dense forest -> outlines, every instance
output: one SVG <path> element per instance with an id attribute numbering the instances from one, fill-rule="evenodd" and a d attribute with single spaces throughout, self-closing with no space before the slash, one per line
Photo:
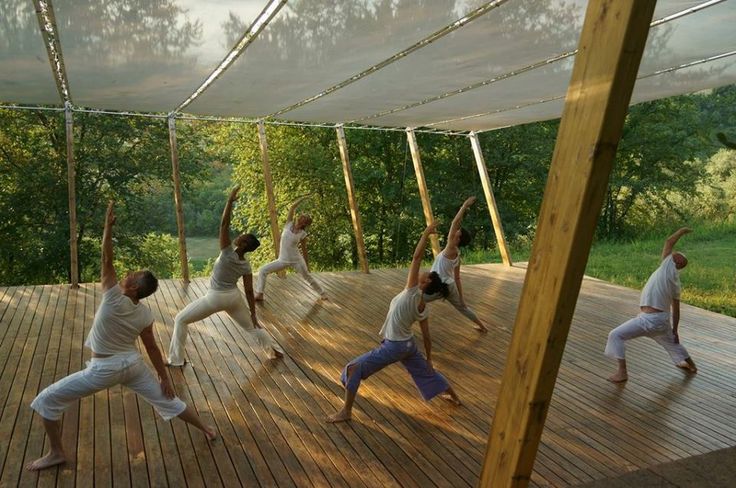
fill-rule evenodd
<path id="1" fill-rule="evenodd" d="M 736 214 L 736 152 L 720 142 L 736 139 L 736 86 L 645 103 L 630 108 L 598 227 L 598 240 L 630 239 L 658 228 L 672 229 L 684 221 L 733 222 Z M 98 279 L 99 243 L 106 200 L 117 201 L 116 264 L 120 270 L 147 266 L 164 278 L 178 275 L 178 255 L 166 120 L 77 113 L 74 118 L 80 276 L 83 282 Z M 0 285 L 59 283 L 68 281 L 69 239 L 64 115 L 56 112 L 0 110 Z M 256 266 L 273 255 L 256 126 L 251 125 L 179 120 L 177 126 L 187 236 L 215 237 L 228 188 L 240 183 L 243 195 L 235 211 L 234 229 L 258 233 L 264 245 L 253 256 Z M 309 245 L 311 265 L 317 269 L 357 268 L 357 256 L 334 129 L 285 126 L 266 126 L 277 205 L 282 220 L 292 199 L 307 192 L 313 196 L 304 206 L 314 217 Z M 406 135 L 401 131 L 350 130 L 346 132 L 369 259 L 372 267 L 407 262 L 424 221 Z M 529 242 L 533 236 L 559 121 L 547 121 L 483 133 L 480 139 L 508 240 L 516 244 Z M 496 244 L 468 138 L 421 133 L 418 138 L 435 216 L 446 225 L 467 195 L 480 197 L 465 222 L 474 235 L 475 249 L 492 249 Z"/>

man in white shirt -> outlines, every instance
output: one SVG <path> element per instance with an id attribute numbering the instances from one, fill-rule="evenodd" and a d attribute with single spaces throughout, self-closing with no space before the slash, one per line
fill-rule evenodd
<path id="1" fill-rule="evenodd" d="M 680 343 L 678 331 L 680 315 L 680 294 L 681 290 L 679 271 L 688 265 L 688 261 L 684 254 L 672 251 L 680 237 L 692 231 L 688 228 L 681 228 L 666 240 L 662 253 L 660 266 L 650 277 L 641 293 L 640 304 L 641 313 L 637 317 L 626 322 L 610 332 L 605 350 L 606 355 L 618 361 L 618 371 L 607 379 L 612 382 L 619 383 L 627 381 L 628 377 L 625 355 L 625 341 L 642 336 L 651 337 L 667 351 L 676 366 L 693 373 L 697 372 L 697 368 L 684 347 Z M 670 328 L 670 308 L 672 313 L 672 325 Z"/>
<path id="2" fill-rule="evenodd" d="M 130 388 L 152 405 L 164 419 L 168 420 L 176 416 L 204 432 L 209 441 L 218 437 L 215 428 L 204 424 L 193 408 L 188 406 L 176 396 L 166 372 L 162 356 L 154 337 L 152 312 L 140 300 L 154 293 L 158 286 L 158 281 L 150 271 L 144 270 L 130 273 L 118 283 L 113 264 L 112 227 L 115 221 L 112 201 L 107 210 L 102 242 L 101 282 L 103 297 L 85 344 L 92 352 L 92 357 L 85 369 L 70 375 L 44 389 L 31 403 L 31 408 L 41 416 L 50 444 L 49 452 L 42 457 L 26 465 L 26 470 L 35 471 L 64 463 L 67 459 L 61 441 L 61 418 L 65 409 L 79 399 L 119 384 Z M 144 362 L 136 347 L 137 337 L 140 337 L 158 374 L 157 380 Z"/>

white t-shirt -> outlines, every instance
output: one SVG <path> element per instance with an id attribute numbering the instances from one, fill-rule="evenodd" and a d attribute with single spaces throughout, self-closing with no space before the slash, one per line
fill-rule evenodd
<path id="1" fill-rule="evenodd" d="M 86 347 L 99 354 L 114 354 L 130 352 L 137 352 L 136 341 L 142 330 L 149 326 L 153 323 L 153 315 L 148 307 L 140 302 L 136 304 L 128 297 L 123 294 L 120 286 L 115 285 L 104 293 L 101 303 L 95 315 L 92 328 L 89 333 L 85 343 Z"/>
<path id="2" fill-rule="evenodd" d="M 300 251 L 299 253 L 298 245 L 300 241 L 307 237 L 307 233 L 303 229 L 296 233 L 292 232 L 293 222 L 290 221 L 285 224 L 281 237 L 280 244 L 279 260 L 292 263 L 297 262 L 302 258 Z"/>
<path id="3" fill-rule="evenodd" d="M 423 312 L 419 312 L 419 304 L 421 299 L 422 293 L 418 286 L 404 290 L 392 299 L 386 319 L 379 333 L 386 339 L 393 341 L 401 341 L 413 338 L 412 326 L 414 322 L 423 320 L 428 317 L 428 310 L 426 306 Z"/>
<path id="4" fill-rule="evenodd" d="M 231 246 L 222 249 L 214 265 L 212 275 L 210 281 L 210 289 L 218 291 L 226 291 L 237 287 L 237 282 L 243 275 L 252 274 L 252 269 L 248 258 L 244 255 L 242 260 Z"/>
<path id="5" fill-rule="evenodd" d="M 647 306 L 655 308 L 664 312 L 669 312 L 673 300 L 679 300 L 681 291 L 681 286 L 679 274 L 671 254 L 663 260 L 658 269 L 653 272 L 642 291 L 640 301 L 640 306 Z"/>
<path id="6" fill-rule="evenodd" d="M 454 283 L 454 270 L 459 266 L 460 260 L 459 250 L 455 259 L 450 259 L 445 256 L 445 252 L 444 250 L 435 258 L 430 271 L 437 272 L 443 282 L 448 283 Z"/>

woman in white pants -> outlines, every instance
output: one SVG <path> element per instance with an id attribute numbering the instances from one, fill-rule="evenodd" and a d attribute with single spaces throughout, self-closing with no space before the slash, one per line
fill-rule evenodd
<path id="1" fill-rule="evenodd" d="M 290 209 L 281 235 L 279 255 L 278 259 L 263 266 L 259 269 L 258 277 L 255 289 L 255 300 L 260 301 L 264 299 L 264 293 L 268 274 L 280 271 L 287 268 L 292 268 L 320 295 L 321 299 L 327 299 L 327 295 L 319 284 L 310 274 L 305 260 L 299 250 L 299 244 L 302 243 L 302 248 L 306 254 L 306 229 L 312 222 L 311 216 L 307 214 L 299 215 L 295 222 L 294 217 L 298 205 L 308 196 L 303 196 L 294 201 Z"/>
<path id="2" fill-rule="evenodd" d="M 261 244 L 253 234 L 241 234 L 232 243 L 229 234 L 232 209 L 239 187 L 235 187 L 227 201 L 221 220 L 219 238 L 221 251 L 215 263 L 207 294 L 186 306 L 175 318 L 175 324 L 169 351 L 168 366 L 185 366 L 184 349 L 187 338 L 189 324 L 199 321 L 217 312 L 224 311 L 242 328 L 253 334 L 270 359 L 283 357 L 283 349 L 274 340 L 267 331 L 260 327 L 257 318 L 252 283 L 252 269 L 245 253 L 255 250 Z M 245 293 L 250 310 L 250 314 L 237 286 L 238 281 L 242 276 Z M 235 248 L 231 247 L 234 242 Z"/>

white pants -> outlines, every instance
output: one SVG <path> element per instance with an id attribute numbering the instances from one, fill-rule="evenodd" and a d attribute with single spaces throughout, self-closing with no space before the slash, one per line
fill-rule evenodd
<path id="1" fill-rule="evenodd" d="M 666 350 L 675 364 L 679 364 L 690 357 L 685 347 L 676 343 L 671 329 L 669 312 L 659 312 L 657 313 L 641 313 L 636 317 L 622 324 L 610 332 L 605 350 L 605 355 L 617 359 L 625 359 L 625 341 L 642 336 L 651 337 Z"/>
<path id="2" fill-rule="evenodd" d="M 448 283 L 449 293 L 446 299 L 449 302 L 462 314 L 472 321 L 478 320 L 476 313 L 466 305 L 463 305 L 455 282 Z M 431 302 L 443 298 L 439 292 L 432 295 L 425 295 L 425 302 Z"/>
<path id="3" fill-rule="evenodd" d="M 254 328 L 250 318 L 250 313 L 246 303 L 238 288 L 224 291 L 208 290 L 206 295 L 190 303 L 175 317 L 175 323 L 168 356 L 169 363 L 173 365 L 184 365 L 184 346 L 187 340 L 189 324 L 199 321 L 217 312 L 224 311 L 241 327 L 256 337 L 257 341 L 269 357 L 274 357 L 273 350 L 283 354 L 283 350 L 264 328 Z"/>
<path id="4" fill-rule="evenodd" d="M 259 269 L 257 281 L 255 287 L 255 291 L 258 293 L 264 293 L 266 285 L 267 275 L 271 273 L 277 272 L 290 267 L 296 271 L 319 295 L 324 295 L 324 291 L 317 281 L 314 279 L 308 271 L 304 260 L 301 256 L 297 262 L 289 262 L 278 259 L 263 266 Z"/>
<path id="5" fill-rule="evenodd" d="M 121 384 L 131 389 L 152 405 L 165 421 L 181 414 L 186 408 L 186 404 L 177 397 L 169 399 L 163 393 L 159 383 L 138 352 L 112 355 L 106 358 L 92 358 L 85 369 L 72 374 L 45 388 L 31 403 L 31 408 L 44 418 L 50 420 L 59 420 L 64 412 L 73 402 L 107 388 Z"/>

